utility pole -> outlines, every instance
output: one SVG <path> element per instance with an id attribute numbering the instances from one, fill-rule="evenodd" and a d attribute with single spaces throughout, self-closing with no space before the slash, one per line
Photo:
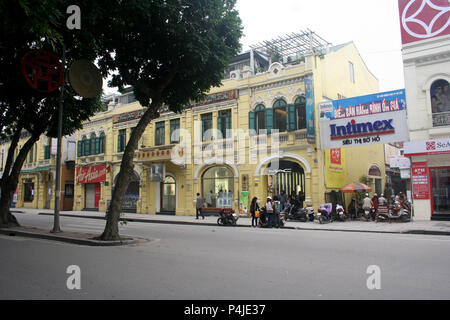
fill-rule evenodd
<path id="1" fill-rule="evenodd" d="M 62 232 L 60 228 L 60 213 L 59 215 L 60 207 L 61 183 L 61 162 L 62 128 L 62 121 L 64 98 L 64 87 L 66 79 L 65 64 L 65 46 L 63 43 L 62 69 L 63 75 L 63 81 L 62 81 L 60 97 L 58 115 L 58 133 L 56 163 L 56 170 L 55 193 L 54 224 L 53 228 L 52 233 L 57 233 Z"/>

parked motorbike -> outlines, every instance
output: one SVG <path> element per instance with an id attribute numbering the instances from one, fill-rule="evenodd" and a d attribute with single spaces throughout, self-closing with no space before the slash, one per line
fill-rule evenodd
<path id="1" fill-rule="evenodd" d="M 364 220 L 369 221 L 371 220 L 371 209 L 369 208 L 361 208 L 359 214 L 359 216 L 363 218 Z"/>
<path id="2" fill-rule="evenodd" d="M 377 213 L 377 210 L 373 204 L 370 210 L 370 217 L 372 221 L 375 221 Z"/>
<path id="3" fill-rule="evenodd" d="M 224 226 L 227 225 L 231 225 L 235 226 L 239 217 L 237 215 L 234 210 L 226 210 L 222 209 L 219 213 L 220 216 L 217 221 L 218 225 Z"/>
<path id="4" fill-rule="evenodd" d="M 337 204 L 336 207 L 336 211 L 335 218 L 333 220 L 345 222 L 347 220 L 347 216 L 344 209 L 342 205 Z"/>
<path id="5" fill-rule="evenodd" d="M 402 204 L 398 201 L 395 201 L 394 203 L 390 205 L 389 209 L 388 214 L 378 214 L 377 217 L 377 221 L 385 221 L 398 220 L 402 222 L 410 222 L 411 220 L 411 213 L 408 206 L 406 204 Z"/>
<path id="6" fill-rule="evenodd" d="M 317 219 L 318 219 L 320 224 L 322 224 L 332 222 L 332 203 L 328 203 L 320 206 L 317 213 Z"/>
<path id="7" fill-rule="evenodd" d="M 288 205 L 288 207 L 283 211 L 284 215 L 285 213 L 286 219 L 299 221 L 302 222 L 313 221 L 314 219 L 314 214 L 313 207 L 309 207 L 301 208 L 296 206 Z"/>

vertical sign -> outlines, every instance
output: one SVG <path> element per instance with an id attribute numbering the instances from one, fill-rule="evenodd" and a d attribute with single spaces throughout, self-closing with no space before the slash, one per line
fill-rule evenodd
<path id="1" fill-rule="evenodd" d="M 314 105 L 313 84 L 313 80 L 311 79 L 304 79 L 305 87 L 306 109 L 306 115 L 307 139 L 308 143 L 313 144 L 315 143 L 315 137 L 314 114 Z"/>
<path id="2" fill-rule="evenodd" d="M 412 164 L 412 179 L 413 195 L 415 200 L 426 200 L 430 199 L 430 194 L 429 190 L 430 190 L 427 163 L 425 162 L 418 162 Z"/>

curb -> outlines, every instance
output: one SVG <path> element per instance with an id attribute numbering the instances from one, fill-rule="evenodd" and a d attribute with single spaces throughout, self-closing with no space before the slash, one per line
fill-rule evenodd
<path id="1" fill-rule="evenodd" d="M 116 246 L 136 244 L 142 241 L 151 241 L 146 239 L 139 239 L 137 238 L 120 240 L 110 241 L 105 241 L 90 239 L 84 239 L 69 237 L 62 236 L 55 234 L 44 234 L 11 229 L 0 229 L 0 234 L 11 236 L 20 236 L 25 237 L 42 239 L 49 240 L 54 240 L 62 242 L 70 243 L 74 244 L 92 246 Z"/>
<path id="2" fill-rule="evenodd" d="M 431 235 L 450 236 L 450 231 L 417 230 L 396 231 L 370 230 L 365 230 L 357 229 L 353 230 L 347 229 L 323 229 L 302 227 L 292 226 L 285 226 L 280 229 L 300 230 L 315 231 L 324 231 L 347 232 L 370 233 L 395 234 L 406 234 L 427 235 Z M 128 218 L 120 218 L 120 221 L 152 223 L 167 224 L 189 225 L 206 226 L 219 226 L 215 223 L 201 223 L 186 221 L 155 220 L 144 219 Z M 60 216 L 83 218 L 99 219 L 101 220 L 105 219 L 104 217 L 81 215 L 78 215 L 60 214 Z M 239 224 L 234 227 L 251 227 L 251 225 L 239 225 Z M 39 213 L 39 215 L 53 215 L 53 213 Z"/>

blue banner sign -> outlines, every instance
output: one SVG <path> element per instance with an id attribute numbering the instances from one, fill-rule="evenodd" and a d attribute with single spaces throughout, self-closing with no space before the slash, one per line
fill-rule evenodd
<path id="1" fill-rule="evenodd" d="M 305 87 L 306 109 L 306 116 L 307 138 L 307 142 L 311 144 L 315 144 L 315 136 L 314 113 L 314 103 L 313 84 L 313 80 L 311 79 L 306 79 L 308 78 L 304 79 Z"/>
<path id="2" fill-rule="evenodd" d="M 406 103 L 405 90 L 403 89 L 398 90 L 374 94 L 324 102 L 319 105 L 320 120 L 323 121 L 347 118 L 352 118 L 360 116 L 365 116 L 403 110 L 406 110 Z"/>

